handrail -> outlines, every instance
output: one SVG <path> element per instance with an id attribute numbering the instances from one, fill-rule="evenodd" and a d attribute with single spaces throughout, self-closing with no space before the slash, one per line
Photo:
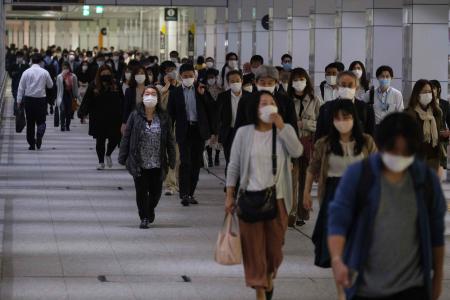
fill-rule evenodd
<path id="1" fill-rule="evenodd" d="M 3 74 L 3 78 L 0 77 L 0 123 L 3 115 L 3 111 L 6 97 L 4 96 L 6 91 L 6 88 L 7 74 L 5 71 Z M 1 72 L 0 75 L 1 77 Z"/>

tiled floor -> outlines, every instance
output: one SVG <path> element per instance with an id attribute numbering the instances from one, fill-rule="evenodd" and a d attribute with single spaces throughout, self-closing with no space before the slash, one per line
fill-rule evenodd
<path id="1" fill-rule="evenodd" d="M 0 134 L 0 221 L 0 239 L 3 243 L 1 250 L 1 282 L 0 299 L 60 300 L 65 299 L 97 300 L 104 299 L 112 300 L 145 299 L 159 300 L 170 299 L 254 299 L 253 291 L 244 287 L 242 266 L 226 267 L 217 265 L 212 259 L 215 240 L 223 218 L 223 185 L 220 180 L 202 171 L 198 194 L 201 204 L 195 207 L 182 208 L 176 196 L 163 197 L 157 210 L 156 223 L 148 230 L 139 230 L 132 179 L 124 169 L 118 166 L 104 171 L 96 171 L 95 141 L 87 135 L 87 127 L 75 119 L 71 132 L 62 133 L 52 126 L 53 118 L 48 117 L 48 127 L 42 151 L 28 152 L 24 133 L 16 134 L 11 113 L 11 102 L 8 98 Z M 330 270 L 322 270 L 313 266 L 313 247 L 307 235 L 311 235 L 313 224 L 311 220 L 301 231 L 289 230 L 285 250 L 285 261 L 279 273 L 275 299 L 334 299 L 334 287 Z M 446 281 L 444 299 L 450 299 L 450 282 Z M 182 275 L 188 276 L 192 282 L 183 282 Z M 220 177 L 223 173 L 223 169 L 213 169 Z M 450 273 L 448 261 L 445 269 Z"/>

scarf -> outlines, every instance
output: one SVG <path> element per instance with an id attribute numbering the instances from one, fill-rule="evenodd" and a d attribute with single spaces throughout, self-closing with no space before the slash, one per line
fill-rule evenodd
<path id="1" fill-rule="evenodd" d="M 437 127 L 436 120 L 434 117 L 432 108 L 430 106 L 425 112 L 419 104 L 415 109 L 415 111 L 423 122 L 423 127 L 424 141 L 427 143 L 431 143 L 434 148 L 438 145 L 438 131 Z"/>
<path id="2" fill-rule="evenodd" d="M 70 92 L 72 91 L 73 81 L 73 77 L 71 72 L 67 72 L 63 77 L 65 85 L 65 87 L 66 91 Z"/>

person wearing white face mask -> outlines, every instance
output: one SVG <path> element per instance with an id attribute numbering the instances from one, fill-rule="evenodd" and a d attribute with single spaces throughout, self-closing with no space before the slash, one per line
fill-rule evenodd
<path id="1" fill-rule="evenodd" d="M 78 86 L 78 79 L 76 75 L 71 72 L 70 65 L 67 61 L 62 64 L 62 72 L 58 76 L 56 81 L 57 91 L 56 105 L 58 106 L 60 115 L 60 121 L 61 131 L 70 131 L 70 125 L 73 112 L 74 113 L 73 109 L 75 109 L 78 104 L 80 98 Z M 76 105 L 72 102 L 76 100 Z"/>
<path id="2" fill-rule="evenodd" d="M 380 124 L 376 138 L 380 153 L 372 155 L 367 159 L 351 166 L 342 178 L 328 211 L 328 241 L 335 280 L 339 286 L 346 289 L 347 299 L 406 299 L 410 300 L 439 299 L 441 294 L 444 272 L 446 201 L 439 181 L 435 173 L 419 158 L 422 146 L 420 138 L 422 130 L 414 119 L 404 113 L 391 113 Z"/>
<path id="3" fill-rule="evenodd" d="M 337 98 L 338 96 L 338 92 L 337 77 L 339 73 L 339 68 L 338 64 L 334 63 L 329 63 L 325 68 L 325 81 L 321 82 L 320 87 L 320 94 L 323 102 L 326 102 L 331 101 Z"/>
<path id="4" fill-rule="evenodd" d="M 120 144 L 119 163 L 126 166 L 128 171 L 134 178 L 136 193 L 136 199 L 139 215 L 141 222 L 139 226 L 142 230 L 149 228 L 149 224 L 153 223 L 155 219 L 155 209 L 161 197 L 163 182 L 167 174 L 169 167 L 174 170 L 176 161 L 175 150 L 175 144 L 172 129 L 172 123 L 167 112 L 160 107 L 160 96 L 156 86 L 146 86 L 143 97 L 143 101 L 137 105 L 136 110 L 132 112 L 127 122 L 126 129 Z"/>
<path id="5" fill-rule="evenodd" d="M 122 118 L 122 123 L 121 130 L 122 134 L 124 133 L 127 121 L 130 114 L 135 109 L 136 105 L 142 102 L 144 90 L 146 86 L 150 84 L 146 70 L 143 66 L 137 66 L 133 71 L 129 83 L 129 88 L 125 92 L 124 102 L 124 106 Z"/>
<path id="6" fill-rule="evenodd" d="M 358 117 L 354 106 L 352 102 L 348 100 L 343 100 L 335 103 L 331 111 L 332 121 L 330 131 L 328 135 L 318 140 L 314 147 L 314 152 L 308 169 L 303 198 L 303 205 L 306 210 L 312 211 L 313 203 L 311 194 L 313 181 L 318 179 L 318 197 L 320 208 L 317 219 L 312 238 L 315 248 L 315 265 L 324 268 L 329 268 L 331 265 L 331 261 L 327 246 L 327 216 L 329 211 L 328 207 L 335 195 L 335 192 L 341 178 L 351 164 L 362 160 L 377 151 L 375 143 L 371 137 L 363 133 L 357 121 Z M 339 300 L 345 300 L 342 289 L 338 287 Z"/>
<path id="7" fill-rule="evenodd" d="M 251 124 L 238 129 L 232 147 L 227 173 L 225 212 L 232 215 L 236 210 L 235 197 L 237 184 L 239 179 L 241 193 L 237 202 L 240 234 L 242 246 L 243 261 L 246 285 L 256 290 L 256 300 L 272 299 L 274 291 L 274 279 L 283 259 L 283 247 L 284 239 L 287 228 L 288 210 L 292 205 L 291 166 L 291 158 L 298 158 L 302 153 L 303 149 L 294 129 L 290 124 L 285 124 L 282 117 L 278 112 L 278 108 L 273 95 L 265 90 L 257 93 L 249 108 L 249 114 L 251 118 Z M 243 196 L 248 197 L 256 192 L 264 193 L 270 188 L 274 196 L 270 202 L 274 208 L 274 212 L 270 217 L 258 218 L 253 222 L 249 222 L 242 210 Z M 259 211 L 254 211 L 253 215 L 260 216 Z"/>
<path id="8" fill-rule="evenodd" d="M 169 93 L 168 110 L 170 116 L 175 124 L 176 138 L 180 153 L 179 184 L 179 194 L 182 206 L 187 206 L 198 203 L 194 195 L 199 178 L 199 174 L 203 156 L 203 151 L 206 139 L 214 138 L 214 124 L 212 119 L 215 115 L 213 108 L 211 96 L 207 93 L 203 84 L 194 85 L 195 77 L 195 70 L 193 65 L 189 64 L 183 64 L 180 68 L 180 73 L 182 85 L 174 89 Z"/>
<path id="9" fill-rule="evenodd" d="M 121 80 L 123 94 L 125 95 L 126 90 L 130 87 L 129 86 L 131 79 L 132 71 L 130 67 L 129 66 L 125 66 L 125 68 L 124 68 Z"/>
<path id="10" fill-rule="evenodd" d="M 354 61 L 349 65 L 349 70 L 353 72 L 356 76 L 357 77 L 359 82 L 358 87 L 356 93 L 356 98 L 363 100 L 367 91 L 369 90 L 369 81 L 367 78 L 366 70 L 364 64 L 360 61 Z"/>
<path id="11" fill-rule="evenodd" d="M 445 152 L 442 146 L 442 142 L 444 142 L 446 137 L 445 130 L 445 126 L 443 120 L 442 112 L 432 91 L 432 85 L 428 80 L 422 79 L 415 82 L 409 103 L 409 106 L 406 111 L 416 120 L 422 129 L 423 133 L 422 147 L 424 158 L 429 166 L 437 172 L 440 170 L 440 163 L 446 153 Z"/>
<path id="12" fill-rule="evenodd" d="M 287 91 L 289 96 L 293 100 L 295 107 L 295 112 L 297 117 L 298 133 L 301 142 L 304 148 L 304 154 L 294 163 L 293 176 L 294 197 L 297 201 L 297 205 L 293 209 L 290 214 L 290 226 L 294 226 L 294 221 L 297 226 L 301 226 L 305 224 L 305 220 L 309 220 L 309 212 L 303 208 L 303 193 L 305 185 L 306 173 L 312 153 L 314 142 L 314 134 L 316 130 L 316 125 L 322 103 L 319 97 L 315 96 L 313 86 L 310 78 L 307 72 L 302 68 L 296 68 L 292 70 L 291 77 Z"/>
<path id="13" fill-rule="evenodd" d="M 229 86 L 228 87 L 228 82 L 226 81 L 226 77 L 227 73 L 233 70 L 240 70 L 239 65 L 239 59 L 236 53 L 231 52 L 226 55 L 226 63 L 223 67 L 221 71 L 220 78 L 220 84 L 223 86 L 224 90 L 228 90 Z"/>
<path id="14" fill-rule="evenodd" d="M 358 80 L 355 74 L 350 71 L 342 71 L 338 77 L 338 98 L 332 101 L 329 101 L 323 104 L 320 109 L 315 136 L 315 141 L 328 134 L 332 120 L 331 112 L 334 105 L 338 102 L 344 100 L 351 100 L 355 107 L 358 117 L 356 121 L 358 122 L 364 132 L 370 135 L 373 135 L 375 126 L 375 117 L 373 107 L 355 97 L 357 86 L 358 88 Z"/>
<path id="15" fill-rule="evenodd" d="M 402 93 L 396 89 L 391 86 L 391 82 L 394 75 L 392 68 L 388 66 L 380 66 L 376 72 L 376 76 L 378 80 L 378 89 L 373 87 L 368 91 L 366 93 L 363 100 L 374 108 L 375 118 L 376 125 L 378 125 L 382 120 L 387 115 L 394 112 L 400 112 L 404 110 L 404 106 Z"/>

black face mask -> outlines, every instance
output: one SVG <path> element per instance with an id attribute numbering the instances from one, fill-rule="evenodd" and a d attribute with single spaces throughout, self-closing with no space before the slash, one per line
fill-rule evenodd
<path id="1" fill-rule="evenodd" d="M 110 75 L 101 75 L 100 78 L 103 83 L 107 83 L 111 82 L 112 78 L 112 76 Z"/>

